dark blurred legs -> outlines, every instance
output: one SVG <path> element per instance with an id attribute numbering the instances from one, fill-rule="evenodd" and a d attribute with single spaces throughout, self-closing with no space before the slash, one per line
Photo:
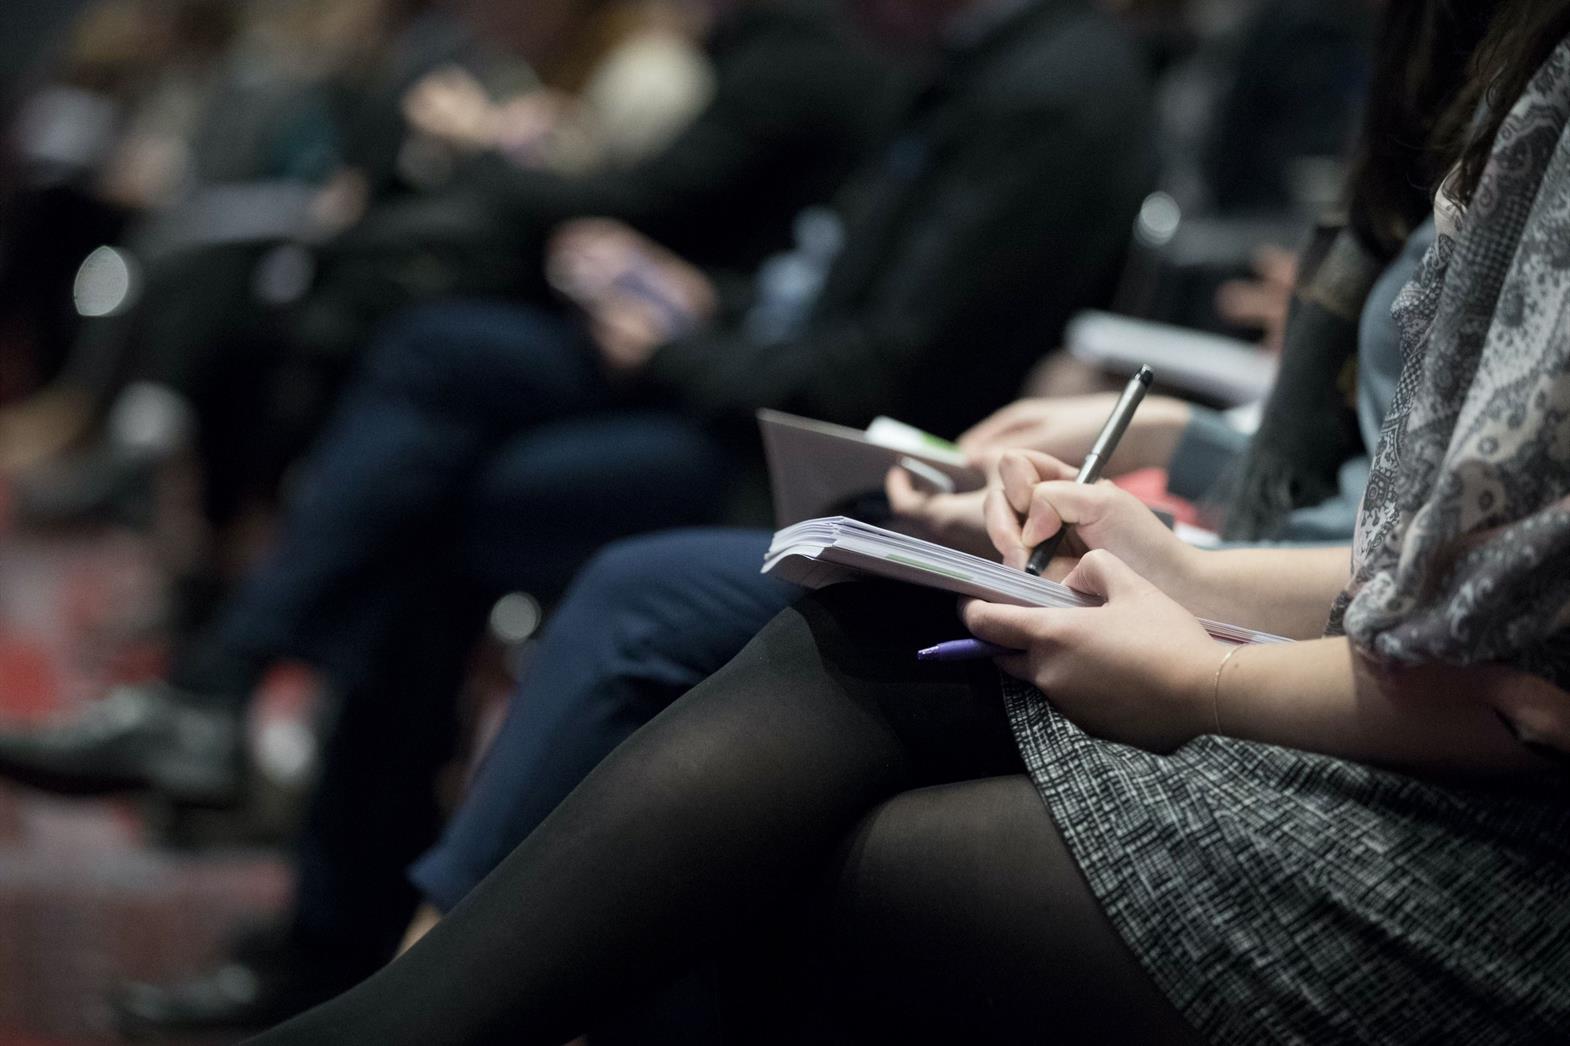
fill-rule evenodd
<path id="1" fill-rule="evenodd" d="M 596 547 L 625 533 L 707 521 L 723 502 L 729 457 L 707 433 L 673 413 L 615 410 L 593 364 L 569 331 L 526 309 L 431 311 L 398 330 L 324 445 L 279 548 L 206 641 L 192 644 L 171 673 L 178 693 L 137 696 L 141 704 L 176 705 L 181 717 L 231 720 L 268 659 L 291 655 L 316 663 L 343 694 L 343 711 L 301 850 L 300 904 L 293 936 L 314 961 L 364 966 L 384 958 L 406 921 L 413 895 L 403 870 L 434 837 L 433 769 L 451 754 L 451 704 L 485 599 L 515 588 L 552 596 Z M 161 727 L 167 715 L 131 736 L 107 738 L 95 723 L 74 724 L 45 739 L 0 736 L 0 767 L 41 780 L 69 777 L 77 790 L 162 786 L 154 770 L 171 746 L 212 771 L 226 797 L 235 791 L 232 777 L 204 764 L 234 764 L 233 750 L 184 751 L 181 733 Z M 104 755 L 116 758 L 113 777 L 100 767 Z"/>
<path id="2" fill-rule="evenodd" d="M 488 458 L 462 505 L 462 532 L 458 543 L 462 572 L 488 591 L 531 591 L 545 599 L 559 596 L 591 557 L 609 543 L 634 534 L 713 522 L 723 513 L 736 468 L 732 453 L 712 433 L 676 412 L 653 409 L 624 409 L 553 421 L 513 437 Z"/>
<path id="3" fill-rule="evenodd" d="M 458 714 L 456 697 L 487 605 L 473 591 L 432 571 L 422 586 L 411 585 L 373 653 L 380 654 L 380 667 L 340 694 L 333 722 L 325 734 L 320 773 L 295 852 L 296 889 L 288 936 L 300 960 L 356 978 L 384 963 L 395 947 L 417 901 L 404 870 L 434 838 L 442 820 L 435 782 L 456 749 Z"/>
<path id="4" fill-rule="evenodd" d="M 554 593 L 561 572 L 572 570 L 588 555 L 582 544 L 602 543 L 620 527 L 682 522 L 701 517 L 716 496 L 709 486 L 725 473 L 715 456 L 679 429 L 634 416 L 625 425 L 606 417 L 602 439 L 586 425 L 556 426 L 510 451 L 488 466 L 474 498 L 461 545 L 462 566 L 438 551 L 404 568 L 399 591 L 375 607 L 378 632 L 357 649 L 365 661 L 346 670 L 342 712 L 325 754 L 324 773 L 301 844 L 295 936 L 327 956 L 351 952 L 384 961 L 407 921 L 414 898 L 404 870 L 437 833 L 434 777 L 453 752 L 454 701 L 484 610 L 498 593 L 513 590 Z M 531 735 L 528 742 L 549 750 L 550 769 L 540 775 L 547 794 L 533 803 L 532 823 L 493 844 L 483 868 L 466 881 L 458 897 L 506 854 L 626 734 L 726 660 L 787 601 L 784 597 L 764 608 L 713 664 L 663 699 L 630 711 L 631 721 L 609 726 L 609 740 L 588 724 L 586 740 L 573 737 L 576 717 L 611 707 L 612 700 L 574 708 L 582 690 L 567 691 L 550 707 L 565 721 L 556 732 L 562 751 L 549 736 Z M 566 659 L 573 667 L 605 663 L 590 654 L 604 623 L 574 612 L 552 615 L 552 634 L 562 634 Z M 490 791 L 529 800 L 511 779 Z M 586 487 L 576 481 L 585 474 L 611 477 L 605 486 Z M 762 550 L 747 556 L 747 568 L 756 575 Z M 605 501 L 611 492 L 628 499 L 624 510 Z M 550 519 L 554 513 L 581 523 L 572 529 Z M 597 617 L 607 606 L 599 601 L 589 611 Z"/>
<path id="5" fill-rule="evenodd" d="M 914 661 L 913 650 L 953 633 L 951 598 L 869 585 L 841 587 L 780 614 L 733 662 L 619 747 L 499 868 L 408 954 L 355 990 L 259 1039 L 259 1043 L 561 1043 L 628 996 L 672 977 L 706 954 L 770 947 L 765 931 L 828 871 L 832 888 L 825 983 L 850 989 L 850 1010 L 865 1007 L 927 1039 L 959 1027 L 988 1041 L 1086 1037 L 1182 1042 L 1182 1023 L 1148 983 L 1095 906 L 1031 786 L 1018 777 L 1020 766 L 990 665 L 928 667 Z M 887 959 L 908 973 L 859 969 Z M 935 793 L 910 790 L 954 782 L 974 782 Z M 888 1007 L 915 1007 L 911 1019 L 881 1012 Z"/>
<path id="6" fill-rule="evenodd" d="M 278 546 L 238 594 L 221 622 L 221 639 L 228 648 L 268 654 L 291 651 L 332 660 L 331 653 L 312 650 L 312 644 L 354 628 L 356 591 L 380 568 L 396 572 L 397 557 L 440 522 L 453 517 L 488 456 L 515 433 L 550 420 L 590 411 L 608 403 L 608 390 L 571 324 L 543 312 L 510 307 L 463 304 L 424 308 L 394 320 L 311 461 L 300 497 L 290 508 Z"/>
<path id="7" fill-rule="evenodd" d="M 410 873 L 426 898 L 442 911 L 450 910 L 554 809 L 599 762 L 644 723 L 728 662 L 767 622 L 801 595 L 801 590 L 759 573 L 770 536 L 765 532 L 709 529 L 677 532 L 619 542 L 592 559 L 556 610 L 500 730 L 441 842 Z"/>

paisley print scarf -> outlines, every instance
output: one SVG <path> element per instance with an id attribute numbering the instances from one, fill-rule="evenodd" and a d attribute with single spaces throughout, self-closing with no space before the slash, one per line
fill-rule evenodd
<path id="1" fill-rule="evenodd" d="M 1352 582 L 1331 613 L 1330 633 L 1344 633 L 1374 659 L 1395 664 L 1508 664 L 1570 689 L 1570 202 L 1570 40 L 1556 50 L 1508 115 L 1469 208 L 1460 215 L 1442 206 L 1441 236 L 1395 307 L 1406 362 L 1377 450 L 1354 541 Z"/>

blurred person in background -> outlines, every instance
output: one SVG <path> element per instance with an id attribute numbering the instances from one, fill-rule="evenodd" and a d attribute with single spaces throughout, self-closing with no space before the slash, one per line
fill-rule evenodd
<path id="1" fill-rule="evenodd" d="M 462 68 L 440 70 L 419 83 L 405 99 L 405 111 L 414 129 L 464 152 L 498 150 L 520 165 L 579 175 L 600 168 L 626 168 L 662 150 L 713 97 L 715 76 L 701 46 L 715 13 L 691 0 L 621 0 L 599 5 L 585 5 L 580 17 L 585 23 L 573 37 L 583 42 L 541 69 L 536 87 L 510 97 L 499 97 Z"/>
<path id="2" fill-rule="evenodd" d="M 1142 249 L 1119 296 L 1118 309 L 1153 319 L 1239 336 L 1265 332 L 1267 349 L 1278 352 L 1280 323 L 1294 278 L 1294 250 L 1327 208 L 1335 206 L 1342 180 L 1342 163 L 1368 84 L 1376 3 L 1371 0 L 1191 0 L 1135 0 L 1127 5 L 1146 28 L 1146 39 L 1164 65 L 1158 94 L 1163 196 L 1151 201 L 1159 224 L 1141 233 Z M 1058 388 L 1071 388 L 1085 378 L 1071 366 L 1051 372 Z"/>
<path id="3" fill-rule="evenodd" d="M 1161 95 L 1166 187 L 1185 212 L 1233 216 L 1303 213 L 1310 220 L 1338 193 L 1339 158 L 1344 155 L 1368 85 L 1377 2 L 1370 0 L 1199 0 L 1181 6 L 1181 33 L 1189 39 L 1168 68 Z"/>
<path id="4" fill-rule="evenodd" d="M 20 482 L 17 499 L 25 519 L 64 522 L 92 513 L 144 510 L 152 467 L 194 440 L 206 521 L 219 534 L 249 535 L 289 464 L 309 442 L 379 319 L 408 301 L 463 292 L 529 298 L 546 297 L 541 258 L 548 229 L 565 218 L 587 213 L 618 217 L 637 228 L 668 231 L 708 267 L 744 272 L 787 243 L 794 212 L 829 195 L 882 119 L 892 91 L 879 64 L 834 23 L 831 3 L 744 3 L 715 20 L 706 0 L 671 5 L 595 1 L 569 7 L 563 26 L 547 35 L 564 53 L 544 54 L 538 39 L 512 31 L 538 64 L 541 78 L 524 84 L 489 52 L 512 40 L 495 4 L 468 4 L 488 45 L 479 49 L 443 10 L 401 6 L 406 21 L 367 32 L 367 4 L 325 8 L 331 41 L 343 36 L 361 48 L 308 48 L 314 63 L 336 68 L 344 168 L 316 198 L 295 199 L 296 218 L 279 215 L 280 238 L 176 252 L 148 272 L 141 304 L 103 330 L 109 353 L 121 361 L 101 386 L 129 385 L 109 412 L 101 448 Z M 580 146 L 567 170 L 518 138 L 482 144 L 461 129 L 491 120 L 470 111 L 508 110 L 546 91 L 557 109 L 566 90 L 593 90 L 570 123 L 596 126 L 602 155 L 592 163 Z M 198 622 L 230 573 L 254 542 L 221 541 L 217 553 L 193 565 L 179 620 Z M 277 276 L 302 282 L 281 305 L 257 301 Z M 329 31 L 274 19 L 267 24 L 286 40 Z M 642 86 L 668 73 L 677 78 L 658 93 Z M 637 136 L 608 131 L 631 120 L 641 127 Z M 754 194 L 731 192 L 736 184 L 754 185 Z"/>
<path id="5" fill-rule="evenodd" d="M 770 403 L 861 424 L 885 409 L 946 432 L 1009 394 L 1070 313 L 1111 293 L 1135 211 L 1154 171 L 1144 70 L 1119 27 L 1082 0 L 955 2 L 888 9 L 929 54 L 926 82 L 886 146 L 849 181 L 833 214 L 810 215 L 791 263 L 760 270 L 757 293 L 740 293 L 623 224 L 604 221 L 565 229 L 554 242 L 552 273 L 583 308 L 583 320 L 555 311 L 462 303 L 412 314 L 393 323 L 314 457 L 278 546 L 226 609 L 218 630 L 164 683 L 120 691 L 87 722 L 5 737 L 3 761 L 14 776 L 70 791 L 151 788 L 190 800 L 223 801 L 239 782 L 238 713 L 263 667 L 291 654 L 321 666 L 345 695 L 300 857 L 301 889 L 287 946 L 240 957 L 258 989 L 238 999 L 218 971 L 164 991 L 136 993 L 126 1008 L 148 1023 L 262 1019 L 363 971 L 395 944 L 413 901 L 402 871 L 434 831 L 433 772 L 450 753 L 454 678 L 476 630 L 472 592 L 557 589 L 598 545 L 623 532 L 716 514 L 753 408 Z M 777 67 L 778 91 L 752 112 L 765 127 L 782 123 L 819 84 L 814 66 Z M 724 213 L 774 202 L 776 170 L 735 185 Z M 715 243 L 749 231 L 716 224 Z M 530 176 L 499 170 L 511 189 Z M 835 95 L 840 110 L 867 97 Z"/>
<path id="6" fill-rule="evenodd" d="M 253 358 L 245 333 L 263 316 L 252 289 L 266 282 L 271 247 L 293 235 L 308 235 L 314 209 L 329 223 L 343 207 L 395 179 L 401 136 L 400 96 L 419 75 L 473 47 L 460 27 L 438 16 L 421 0 L 210 2 L 199 10 L 229 20 L 223 40 L 210 24 L 211 56 L 197 71 L 152 58 L 159 84 L 154 115 L 128 131 L 130 161 L 112 164 L 119 197 L 137 197 L 136 219 L 106 238 L 75 280 L 43 288 L 42 300 L 80 316 L 68 361 L 52 385 L 31 399 L 0 410 L 5 449 L 0 465 L 15 473 L 49 462 L 116 407 L 135 416 L 138 405 L 116 399 L 126 385 L 153 382 L 204 408 L 213 396 L 235 398 L 245 382 L 223 380 L 222 360 L 238 372 Z M 92 281 L 92 259 L 115 261 L 125 274 L 119 300 L 105 300 Z M 69 515 L 67 508 L 39 508 L 36 516 Z M 124 425 L 111 416 L 106 427 L 111 441 Z M 92 457 L 74 464 L 108 466 Z"/>
<path id="7" fill-rule="evenodd" d="M 68 29 L 60 56 L 42 83 L 24 96 L 8 134 L 10 178 L 0 222 L 0 330 L 8 370 L 29 370 L 33 384 L 52 378 L 63 364 L 79 322 L 71 298 L 72 276 L 91 249 L 117 238 L 137 216 L 160 206 L 173 187 L 181 162 L 181 140 L 192 132 L 206 85 L 220 65 L 236 30 L 230 3 L 221 0 L 102 0 L 87 6 Z M 0 424 L 0 443 L 11 448 L 22 435 L 15 425 Z"/>

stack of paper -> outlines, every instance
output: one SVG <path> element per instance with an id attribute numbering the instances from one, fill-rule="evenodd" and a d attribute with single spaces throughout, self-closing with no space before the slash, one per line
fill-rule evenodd
<path id="1" fill-rule="evenodd" d="M 763 565 L 764 572 L 811 589 L 860 576 L 872 575 L 1006 604 L 1055 608 L 1095 607 L 1099 602 L 1059 583 L 956 550 L 842 517 L 828 517 L 800 522 L 776 533 Z M 1201 624 L 1219 641 L 1237 644 L 1290 642 L 1282 637 L 1224 623 L 1202 620 Z"/>

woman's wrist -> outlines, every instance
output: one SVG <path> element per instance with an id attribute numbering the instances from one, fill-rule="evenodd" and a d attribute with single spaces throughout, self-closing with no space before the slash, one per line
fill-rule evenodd
<path id="1" fill-rule="evenodd" d="M 1214 582 L 1208 570 L 1203 551 L 1171 535 L 1170 543 L 1155 564 L 1136 563 L 1144 577 L 1169 597 L 1197 616 L 1206 617 L 1214 616 L 1205 611 Z"/>
<path id="2" fill-rule="evenodd" d="M 1216 641 L 1194 649 L 1192 656 L 1184 658 L 1172 665 L 1167 687 L 1170 700 L 1177 709 L 1187 739 L 1224 732 L 1218 721 L 1219 707 L 1217 685 L 1239 647 L 1229 647 Z"/>

